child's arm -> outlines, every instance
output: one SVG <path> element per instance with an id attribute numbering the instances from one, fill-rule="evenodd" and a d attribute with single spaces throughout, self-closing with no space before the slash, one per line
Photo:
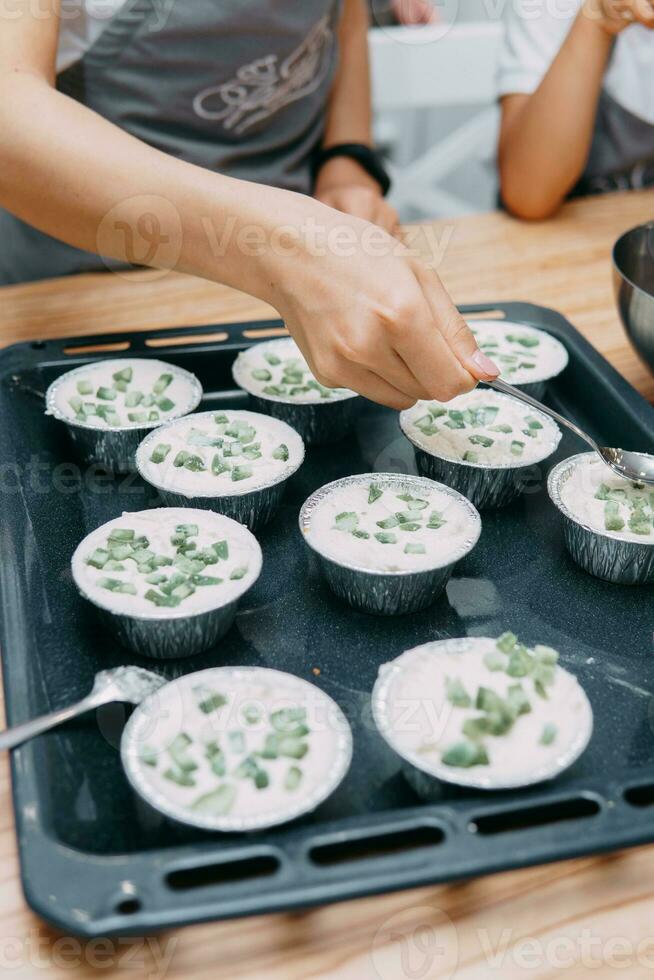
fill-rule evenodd
<path id="1" fill-rule="evenodd" d="M 0 205 L 35 227 L 76 247 L 157 267 L 168 267 L 242 289 L 272 304 L 286 321 L 320 381 L 328 385 L 350 387 L 373 400 L 404 409 L 420 398 L 448 399 L 474 386 L 476 379 L 497 376 L 435 274 L 384 231 L 358 219 L 341 214 L 305 196 L 223 176 L 185 162 L 151 148 L 54 88 L 58 27 L 57 13 L 35 13 L 31 2 L 0 1 Z M 132 248 L 138 238 L 149 247 Z M 343 242 L 343 225 L 350 236 Z"/>
<path id="2" fill-rule="evenodd" d="M 542 219 L 554 213 L 581 175 L 589 152 L 600 91 L 613 39 L 600 20 L 592 19 L 583 9 L 577 16 L 567 37 L 540 85 L 533 94 L 506 95 L 502 100 L 502 116 L 499 149 L 500 184 L 503 202 L 512 213 L 525 219 Z"/>
<path id="3" fill-rule="evenodd" d="M 323 144 L 325 148 L 344 143 L 372 144 L 371 101 L 368 48 L 368 32 L 369 20 L 366 0 L 345 0 L 339 31 L 339 66 L 332 90 L 328 111 Z M 385 201 L 378 183 L 354 160 L 344 157 L 336 157 L 322 166 L 316 181 L 315 196 L 325 204 L 379 225 L 391 233 L 397 233 L 399 220 L 395 210 Z"/>

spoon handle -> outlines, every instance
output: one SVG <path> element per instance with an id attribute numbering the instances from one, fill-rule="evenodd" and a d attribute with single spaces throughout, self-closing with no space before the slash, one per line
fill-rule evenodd
<path id="1" fill-rule="evenodd" d="M 558 422 L 572 431 L 579 437 L 590 445 L 596 452 L 600 452 L 599 447 L 590 436 L 571 421 L 524 392 L 499 379 L 484 383 L 500 392 L 510 395 L 520 400 L 555 419 Z"/>
<path id="2" fill-rule="evenodd" d="M 8 729 L 0 733 L 0 750 L 9 750 L 37 735 L 42 733 L 99 705 L 102 700 L 90 695 L 75 704 Z"/>

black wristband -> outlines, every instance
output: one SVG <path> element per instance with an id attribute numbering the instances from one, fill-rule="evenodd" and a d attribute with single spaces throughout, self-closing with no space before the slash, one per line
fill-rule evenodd
<path id="1" fill-rule="evenodd" d="M 379 154 L 373 149 L 365 144 L 351 143 L 332 145 L 326 149 L 318 149 L 313 164 L 313 174 L 314 182 L 321 168 L 329 161 L 340 156 L 350 158 L 360 165 L 380 186 L 383 196 L 386 196 L 391 186 L 391 180 L 381 161 Z"/>

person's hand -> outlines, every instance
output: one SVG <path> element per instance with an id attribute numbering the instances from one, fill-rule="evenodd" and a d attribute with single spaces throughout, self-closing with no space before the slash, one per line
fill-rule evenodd
<path id="1" fill-rule="evenodd" d="M 317 177 L 314 195 L 320 202 L 343 213 L 365 220 L 382 228 L 392 235 L 399 235 L 399 220 L 396 210 L 383 198 L 379 184 L 364 171 L 355 161 L 345 157 L 336 157 L 326 163 L 321 169 Z"/>
<path id="2" fill-rule="evenodd" d="M 650 29 L 654 29 L 654 0 L 587 0 L 584 11 L 587 16 L 594 21 L 607 33 L 611 36 L 615 36 L 631 24 L 638 23 Z"/>
<path id="3" fill-rule="evenodd" d="M 346 226 L 351 234 L 345 246 L 343 235 L 344 218 L 312 201 L 310 219 L 323 230 L 324 247 L 303 251 L 293 263 L 287 257 L 276 261 L 270 276 L 272 289 L 265 297 L 276 306 L 318 380 L 329 387 L 348 387 L 373 400 L 402 411 L 421 399 L 448 400 L 475 387 L 478 380 L 490 380 L 500 373 L 495 366 L 479 349 L 472 333 L 452 303 L 435 272 L 409 253 L 406 247 L 386 233 L 357 218 L 348 218 Z"/>
<path id="4" fill-rule="evenodd" d="M 437 22 L 439 18 L 437 10 L 435 9 L 430 0 L 392 0 L 392 8 L 395 16 L 399 24 L 411 26 L 430 24 Z"/>

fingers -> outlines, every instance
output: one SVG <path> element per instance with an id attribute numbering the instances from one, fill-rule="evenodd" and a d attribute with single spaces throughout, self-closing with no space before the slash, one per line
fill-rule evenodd
<path id="1" fill-rule="evenodd" d="M 446 342 L 463 368 L 477 380 L 491 380 L 497 378 L 500 372 L 495 363 L 481 351 L 473 334 L 463 318 L 454 307 L 437 274 L 421 263 L 416 263 L 415 271 L 433 315 Z"/>
<path id="2" fill-rule="evenodd" d="M 396 388 L 383 377 L 361 366 L 347 362 L 343 362 L 339 374 L 338 385 L 346 387 L 375 402 L 400 411 L 410 408 L 415 403 L 417 399 Z M 328 384 L 328 380 L 323 380 L 319 372 L 313 371 L 320 383 Z M 330 387 L 335 385 L 330 379 Z"/>

